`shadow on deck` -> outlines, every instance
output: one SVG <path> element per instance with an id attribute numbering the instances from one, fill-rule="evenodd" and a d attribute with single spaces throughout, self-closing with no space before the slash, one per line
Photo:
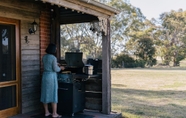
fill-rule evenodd
<path id="1" fill-rule="evenodd" d="M 63 117 L 61 118 L 122 118 L 122 114 L 120 113 L 115 112 L 111 112 L 109 115 L 105 114 L 100 113 L 102 112 L 91 110 L 84 110 L 84 112 L 82 113 L 77 113 L 73 115 L 75 116 L 71 116 L 66 114 L 62 114 Z M 45 117 L 44 114 L 38 113 L 29 113 L 25 114 L 20 114 L 15 116 L 9 117 L 12 118 L 52 118 L 52 116 Z"/>

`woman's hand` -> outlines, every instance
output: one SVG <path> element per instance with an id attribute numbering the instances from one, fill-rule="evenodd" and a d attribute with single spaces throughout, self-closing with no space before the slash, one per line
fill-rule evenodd
<path id="1" fill-rule="evenodd" d="M 58 62 L 58 66 L 61 66 L 60 62 L 59 64 Z"/>
<path id="2" fill-rule="evenodd" d="M 64 70 L 66 68 L 64 66 L 60 66 L 61 70 Z"/>

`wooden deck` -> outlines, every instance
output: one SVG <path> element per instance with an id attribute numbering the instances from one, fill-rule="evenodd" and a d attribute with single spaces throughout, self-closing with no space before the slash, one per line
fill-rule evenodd
<path id="1" fill-rule="evenodd" d="M 61 118 L 122 118 L 122 114 L 120 113 L 115 112 L 111 112 L 109 115 L 103 114 L 98 111 L 90 110 L 84 110 L 84 112 L 82 113 L 78 113 L 73 116 L 67 115 L 63 115 L 63 117 Z M 39 113 L 33 112 L 35 113 L 31 112 L 33 113 L 21 114 L 15 116 L 9 117 L 12 118 L 52 118 L 52 116 L 46 117 L 45 117 L 43 113 Z"/>

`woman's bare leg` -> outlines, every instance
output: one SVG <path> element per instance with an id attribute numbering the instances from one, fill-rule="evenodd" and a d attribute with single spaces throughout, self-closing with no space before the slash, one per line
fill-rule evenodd
<path id="1" fill-rule="evenodd" d="M 53 111 L 52 116 L 55 117 L 61 117 L 61 115 L 57 114 L 57 103 L 52 103 L 52 109 Z"/>
<path id="2" fill-rule="evenodd" d="M 45 112 L 45 116 L 49 116 L 51 114 L 48 109 L 48 104 L 43 103 L 44 108 Z"/>

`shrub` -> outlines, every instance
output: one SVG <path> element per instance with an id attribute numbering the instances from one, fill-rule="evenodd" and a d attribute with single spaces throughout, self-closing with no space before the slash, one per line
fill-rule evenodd
<path id="1" fill-rule="evenodd" d="M 128 68 L 135 67 L 135 60 L 133 58 L 126 54 L 120 54 L 122 55 L 118 55 L 115 59 L 112 59 L 112 65 L 111 63 L 112 67 L 121 68 L 123 67 Z"/>

